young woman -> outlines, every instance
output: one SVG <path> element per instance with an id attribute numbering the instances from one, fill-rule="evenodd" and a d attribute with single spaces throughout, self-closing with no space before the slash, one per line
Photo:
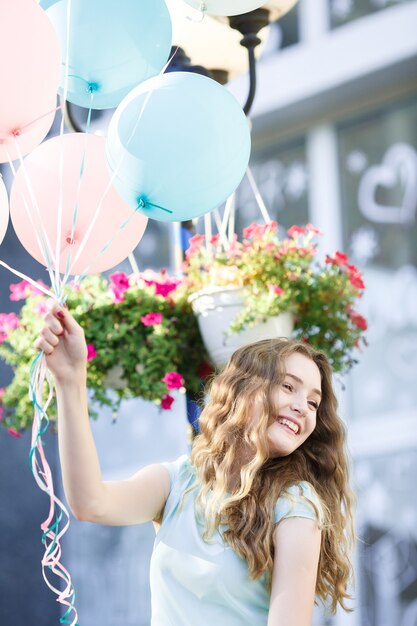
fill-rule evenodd
<path id="1" fill-rule="evenodd" d="M 149 465 L 125 481 L 103 481 L 89 422 L 86 389 L 86 348 L 83 331 L 67 311 L 53 304 L 35 346 L 45 353 L 48 366 L 55 378 L 59 420 L 59 448 L 65 494 L 76 519 L 103 524 L 124 525 L 153 521 L 157 532 L 151 564 L 152 626 L 310 626 L 315 596 L 329 601 L 333 613 L 339 603 L 344 609 L 351 569 L 349 553 L 353 539 L 352 497 L 348 482 L 348 466 L 344 448 L 344 426 L 336 412 L 337 404 L 331 381 L 331 368 L 325 355 L 304 344 L 280 339 L 260 341 L 237 350 L 221 373 L 212 381 L 208 402 L 200 418 L 201 433 L 195 440 L 190 458 L 185 456 L 172 463 Z"/>

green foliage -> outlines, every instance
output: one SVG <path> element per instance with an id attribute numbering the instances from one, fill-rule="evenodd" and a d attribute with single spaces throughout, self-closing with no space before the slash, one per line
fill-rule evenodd
<path id="1" fill-rule="evenodd" d="M 366 343 L 362 333 L 366 330 L 366 321 L 354 308 L 364 289 L 362 278 L 356 267 L 349 264 L 346 255 L 336 251 L 335 257 L 327 257 L 325 263 L 316 262 L 317 245 L 313 240 L 320 232 L 310 224 L 304 228 L 294 226 L 288 230 L 288 237 L 280 239 L 278 235 L 278 223 L 273 222 L 263 226 L 254 224 L 243 230 L 243 241 L 222 242 L 217 234 L 207 245 L 204 236 L 198 235 L 191 240 L 184 269 L 186 276 L 185 285 L 190 294 L 208 287 L 233 285 L 244 288 L 244 308 L 230 326 L 229 332 L 238 333 L 244 328 L 285 311 L 293 312 L 295 324 L 293 337 L 307 342 L 326 352 L 335 372 L 347 372 L 357 360 L 352 356 L 361 343 Z"/>
<path id="2" fill-rule="evenodd" d="M 80 288 L 70 290 L 67 302 L 69 310 L 84 329 L 87 343 L 94 347 L 96 355 L 88 363 L 87 383 L 90 390 L 92 400 L 117 410 L 122 398 L 140 397 L 160 404 L 162 399 L 170 390 L 162 379 L 169 372 L 175 372 L 183 377 L 184 390 L 197 393 L 202 385 L 198 371 L 208 360 L 199 332 L 197 323 L 186 297 L 166 275 L 161 276 L 148 273 L 135 281 L 122 274 L 115 274 L 119 281 L 114 283 L 99 276 L 87 277 Z M 33 411 L 28 392 L 30 363 L 37 354 L 33 344 L 43 324 L 41 315 L 37 312 L 44 301 L 44 296 L 29 295 L 20 313 L 18 327 L 8 333 L 7 339 L 0 346 L 0 355 L 14 370 L 13 380 L 6 388 L 2 397 L 3 425 L 16 430 L 24 429 L 32 423 Z M 162 315 L 161 323 L 147 326 L 140 319 L 151 313 L 158 313 Z M 171 291 L 167 296 L 157 295 L 158 287 L 163 289 L 164 285 Z M 47 414 L 54 420 L 56 410 L 53 404 Z"/>

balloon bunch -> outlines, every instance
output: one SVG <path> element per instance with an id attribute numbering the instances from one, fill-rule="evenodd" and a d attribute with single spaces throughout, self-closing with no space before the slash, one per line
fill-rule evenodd
<path id="1" fill-rule="evenodd" d="M 16 234 L 27 251 L 48 269 L 52 289 L 36 286 L 63 304 L 71 286 L 80 282 L 86 274 L 107 270 L 124 260 L 140 242 L 149 218 L 165 221 L 180 221 L 195 218 L 215 209 L 229 197 L 244 176 L 250 155 L 250 130 L 241 106 L 226 89 L 207 77 L 183 72 L 166 73 L 171 47 L 171 18 L 164 0 L 39 0 L 0 0 L 0 163 L 9 163 L 14 176 L 10 197 L 10 215 Z M 55 495 L 52 477 L 43 451 L 41 436 L 48 426 L 47 409 L 53 389 L 42 354 L 34 361 L 29 393 L 34 405 L 31 458 L 33 472 L 39 487 L 49 494 L 51 506 L 48 518 L 42 525 L 45 556 L 42 563 L 45 580 L 67 609 L 60 622 L 75 625 L 77 621 L 71 577 L 61 564 L 60 539 L 68 524 L 60 532 L 59 523 L 69 513 Z M 57 94 L 64 100 L 88 109 L 86 132 L 65 134 L 63 115 L 58 136 L 44 140 L 59 108 Z M 230 14 L 246 12 L 263 4 L 257 0 L 186 0 L 203 13 Z M 106 138 L 90 134 L 92 109 L 116 108 Z M 0 243 L 6 231 L 9 211 L 7 194 L 0 178 Z M 65 589 L 60 591 L 48 578 L 50 572 L 65 581 Z M 34 280 L 0 261 L 2 265 L 34 285 Z M 44 388 L 49 390 L 44 401 Z"/>

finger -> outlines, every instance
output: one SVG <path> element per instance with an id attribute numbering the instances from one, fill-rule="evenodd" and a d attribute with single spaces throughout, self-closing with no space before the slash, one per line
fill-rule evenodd
<path id="1" fill-rule="evenodd" d="M 53 352 L 55 348 L 50 344 L 42 337 L 40 337 L 35 341 L 34 345 L 37 350 L 47 355 L 51 355 Z"/>
<path id="2" fill-rule="evenodd" d="M 41 337 L 49 344 L 53 347 L 55 347 L 59 344 L 59 340 L 57 336 L 49 327 L 45 326 L 41 331 Z"/>
<path id="3" fill-rule="evenodd" d="M 45 317 L 45 323 L 46 325 L 55 335 L 60 336 L 64 333 L 64 328 L 61 322 L 52 313 L 48 313 Z"/>
<path id="4" fill-rule="evenodd" d="M 54 316 L 59 321 L 62 326 L 64 330 L 71 332 L 80 332 L 81 328 L 69 312 L 61 306 L 57 302 L 53 301 L 50 310 L 50 314 Z"/>

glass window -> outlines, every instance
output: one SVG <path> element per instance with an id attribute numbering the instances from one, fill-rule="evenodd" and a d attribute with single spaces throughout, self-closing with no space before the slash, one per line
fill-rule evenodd
<path id="1" fill-rule="evenodd" d="M 362 17 L 378 12 L 384 9 L 411 1 L 409 0 L 329 0 L 331 29 L 348 23 Z"/>
<path id="2" fill-rule="evenodd" d="M 338 129 L 339 142 L 342 202 L 344 226 L 344 247 L 353 261 L 364 271 L 367 288 L 360 309 L 369 321 L 369 348 L 365 349 L 352 373 L 352 412 L 354 416 L 378 416 L 395 411 L 414 411 L 417 404 L 417 185 L 417 103 L 413 101 L 393 108 L 377 111 L 367 117 L 344 124 Z"/>
<path id="3" fill-rule="evenodd" d="M 255 152 L 250 165 L 252 173 L 258 187 L 271 219 L 278 221 L 283 227 L 287 228 L 294 224 L 304 224 L 308 222 L 308 175 L 304 140 L 300 140 L 292 145 L 282 147 L 278 146 L 268 150 Z M 236 202 L 236 229 L 239 234 L 244 227 L 255 221 L 263 222 L 262 215 L 251 186 L 246 175 L 237 191 Z"/>
<path id="4" fill-rule="evenodd" d="M 415 504 L 417 500 L 417 485 L 415 479 L 417 471 L 417 454 L 411 450 L 402 451 L 370 458 L 364 458 L 356 462 L 354 475 L 356 492 L 358 499 L 357 519 L 358 549 L 358 567 L 357 576 L 361 589 L 359 596 L 360 623 L 369 626 L 413 625 L 417 622 L 417 510 Z"/>

